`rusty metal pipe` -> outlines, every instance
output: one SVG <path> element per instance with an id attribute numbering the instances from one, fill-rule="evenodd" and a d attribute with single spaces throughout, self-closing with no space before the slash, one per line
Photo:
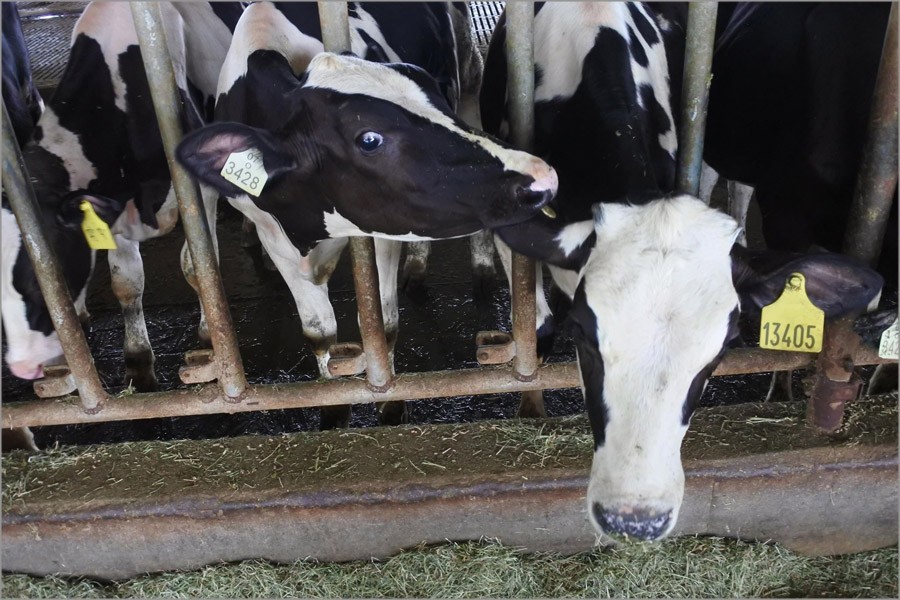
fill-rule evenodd
<path id="1" fill-rule="evenodd" d="M 209 327 L 219 382 L 225 395 L 231 398 L 239 398 L 247 384 L 239 349 L 218 267 L 218 262 L 211 239 L 210 231 L 197 184 L 174 158 L 174 150 L 184 135 L 180 125 L 182 100 L 178 90 L 163 28 L 160 5 L 155 2 L 136 2 L 130 5 L 161 135 L 177 198 L 185 235 L 198 281 L 199 293 Z"/>
<path id="2" fill-rule="evenodd" d="M 571 388 L 580 386 L 577 363 L 571 362 L 540 365 L 530 381 L 521 381 L 515 369 L 508 366 L 419 373 L 407 373 L 396 376 L 393 386 L 384 393 L 373 392 L 365 380 L 346 378 L 317 382 L 248 386 L 242 403 L 229 402 L 214 385 L 166 392 L 134 394 L 126 397 L 111 397 L 97 414 L 84 414 L 75 397 L 8 403 L 2 407 L 2 428 L 146 419 L 152 418 L 216 414 L 312 407 L 397 400 L 423 400 L 461 395 L 506 393 L 543 389 Z M 749 348 L 729 351 L 713 376 L 742 374 L 809 367 L 816 355 Z M 855 364 L 878 364 L 892 361 L 879 358 L 876 352 L 868 348 L 859 348 L 853 358 Z"/>
<path id="3" fill-rule="evenodd" d="M 100 408 L 107 398 L 98 374 L 59 263 L 51 244 L 44 231 L 41 210 L 37 203 L 27 170 L 4 102 L 2 108 L 2 124 L 3 144 L 2 163 L 3 185 L 21 232 L 21 239 L 31 261 L 43 296 L 80 396 L 80 410 L 94 411 Z"/>
<path id="4" fill-rule="evenodd" d="M 339 53 L 351 50 L 347 2 L 319 0 L 317 3 L 324 48 L 329 52 Z"/>
<path id="5" fill-rule="evenodd" d="M 714 44 L 717 9 L 718 2 L 691 2 L 689 6 L 684 68 L 684 82 L 682 92 L 681 125 L 678 137 L 679 143 L 676 187 L 678 191 L 696 196 L 699 192 L 706 119 Z"/>
<path id="6" fill-rule="evenodd" d="M 350 240 L 354 281 L 359 312 L 359 321 L 361 338 L 366 359 L 366 376 L 370 387 L 374 390 L 383 390 L 391 385 L 392 375 L 389 359 L 388 345 L 385 337 L 383 315 L 379 291 L 379 281 L 375 258 L 374 241 L 368 238 L 357 237 Z M 347 2 L 320 1 L 317 3 L 324 46 L 327 51 L 338 53 L 351 50 Z"/>
<path id="7" fill-rule="evenodd" d="M 380 284 L 375 259 L 374 241 L 370 238 L 362 237 L 354 237 L 350 241 L 354 280 L 359 316 L 360 333 L 366 360 L 366 375 L 368 383 L 373 390 L 383 391 L 391 386 L 393 374 L 390 367 L 388 346 L 384 329 L 383 314 L 379 290 Z"/>
<path id="8" fill-rule="evenodd" d="M 874 89 L 867 136 L 850 210 L 843 251 L 849 255 L 874 265 L 879 256 L 898 179 L 898 70 L 897 3 L 892 3 L 886 31 L 881 59 Z M 851 319 L 840 319 L 826 329 L 822 351 L 818 357 L 816 379 L 810 398 L 807 418 L 811 424 L 826 432 L 834 431 L 841 426 L 845 404 L 858 396 L 863 381 L 854 373 L 854 352 L 859 344 L 859 337 L 853 332 Z"/>
<path id="9" fill-rule="evenodd" d="M 508 89 L 511 142 L 520 149 L 532 151 L 534 141 L 534 47 L 533 38 L 534 6 L 532 1 L 508 2 L 505 7 L 507 23 L 505 46 L 508 65 Z M 513 363 L 518 377 L 526 379 L 535 374 L 538 364 L 536 349 L 536 309 L 535 305 L 536 267 L 535 261 L 513 252 L 511 280 L 512 312 L 512 328 L 516 351 Z"/>
<path id="10" fill-rule="evenodd" d="M 844 253 L 873 264 L 877 261 L 887 225 L 887 221 L 898 179 L 898 10 L 896 1 L 891 6 L 882 55 L 874 92 L 866 142 L 851 207 L 843 249 Z"/>

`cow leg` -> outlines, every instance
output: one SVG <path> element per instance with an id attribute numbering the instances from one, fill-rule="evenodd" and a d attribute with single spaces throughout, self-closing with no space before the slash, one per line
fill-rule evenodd
<path id="1" fill-rule="evenodd" d="M 792 375 L 793 371 L 788 370 L 786 371 L 774 371 L 765 402 L 774 402 L 793 401 L 792 384 Z"/>
<path id="2" fill-rule="evenodd" d="M 200 189 L 215 254 L 218 260 L 219 253 L 218 246 L 216 220 L 218 198 L 219 193 L 201 184 Z M 187 243 L 186 241 L 182 248 L 180 258 L 183 276 L 200 298 L 198 282 Z M 203 303 L 200 301 L 200 320 L 198 328 L 198 337 L 201 348 L 211 348 L 212 346 L 205 314 Z M 175 193 L 170 190 L 170 194 Z"/>
<path id="3" fill-rule="evenodd" d="M 553 334 L 552 312 L 545 296 L 543 288 L 543 279 L 541 265 L 536 264 L 536 288 L 535 292 L 536 304 L 536 316 L 537 348 L 539 356 L 539 362 L 543 361 L 542 350 L 552 344 Z M 517 416 L 524 418 L 539 417 L 546 416 L 542 390 L 535 390 L 522 393 Z M 495 244 L 509 282 L 511 282 L 512 254 L 510 249 L 500 238 L 495 236 Z"/>
<path id="4" fill-rule="evenodd" d="M 138 391 L 153 391 L 159 386 L 154 372 L 155 359 L 149 340 L 142 306 L 145 278 L 141 255 L 139 249 L 139 243 L 117 235 L 116 240 L 117 248 L 108 252 L 112 289 L 122 308 L 125 330 L 124 349 L 126 373 L 125 385 L 133 385 Z"/>
<path id="5" fill-rule="evenodd" d="M 728 212 L 738 223 L 741 229 L 737 242 L 744 246 L 747 246 L 746 230 L 747 218 L 747 214 L 752 196 L 754 191 L 753 187 L 734 181 L 729 180 L 727 184 L 728 208 Z"/>
<path id="6" fill-rule="evenodd" d="M 891 363 L 881 364 L 877 366 L 869 382 L 867 390 L 867 394 L 871 395 L 887 393 L 898 389 L 898 363 Z"/>
<path id="7" fill-rule="evenodd" d="M 379 279 L 379 284 L 385 334 L 388 350 L 389 365 L 392 375 L 394 372 L 394 349 L 398 335 L 399 323 L 398 296 L 398 272 L 402 243 L 395 241 L 376 238 L 374 241 Z M 377 407 L 379 423 L 383 425 L 394 425 L 405 424 L 409 422 L 407 407 L 405 401 L 377 402 Z"/>
<path id="8" fill-rule="evenodd" d="M 424 303 L 426 296 L 424 281 L 427 264 L 431 249 L 431 242 L 427 241 L 420 242 L 411 242 L 406 244 L 406 258 L 404 264 L 401 285 L 404 292 L 410 299 L 417 303 Z"/>
<path id="9" fill-rule="evenodd" d="M 704 161 L 702 163 L 699 190 L 699 196 L 708 206 L 710 203 L 713 190 L 719 178 L 719 174 L 710 166 Z"/>
<path id="10" fill-rule="evenodd" d="M 473 296 L 478 301 L 484 301 L 490 297 L 490 293 L 496 276 L 496 271 L 494 265 L 494 252 L 493 235 L 486 229 L 473 234 L 470 238 L 470 242 L 473 276 Z"/>

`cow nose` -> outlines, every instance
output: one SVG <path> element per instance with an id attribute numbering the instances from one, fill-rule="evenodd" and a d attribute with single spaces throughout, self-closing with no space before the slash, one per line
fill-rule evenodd
<path id="1" fill-rule="evenodd" d="M 516 196 L 519 202 L 525 206 L 536 210 L 542 207 L 551 201 L 555 194 L 555 190 L 543 189 L 534 189 L 538 182 L 536 182 L 529 187 L 519 186 L 516 190 Z"/>
<path id="2" fill-rule="evenodd" d="M 549 191 L 553 197 L 558 189 L 558 175 L 554 168 L 540 159 L 535 159 L 535 164 L 531 171 L 531 174 L 534 180 L 529 189 L 534 192 Z"/>
<path id="3" fill-rule="evenodd" d="M 624 535 L 630 538 L 648 541 L 659 539 L 667 532 L 671 517 L 671 511 L 659 512 L 650 510 L 630 508 L 624 508 L 617 510 L 608 510 L 598 503 L 593 503 L 593 513 L 596 521 L 605 533 Z"/>
<path id="4" fill-rule="evenodd" d="M 43 375 L 42 365 L 35 365 L 32 363 L 22 361 L 24 362 L 13 362 L 8 365 L 11 372 L 14 376 L 21 379 L 30 380 L 41 378 Z"/>

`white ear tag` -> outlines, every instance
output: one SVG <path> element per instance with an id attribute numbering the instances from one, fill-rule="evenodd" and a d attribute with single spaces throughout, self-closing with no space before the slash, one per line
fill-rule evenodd
<path id="1" fill-rule="evenodd" d="M 240 152 L 230 154 L 220 174 L 225 179 L 251 195 L 258 197 L 266 184 L 268 177 L 263 164 L 263 157 L 259 150 L 253 148 Z"/>
<path id="2" fill-rule="evenodd" d="M 880 358 L 897 360 L 900 355 L 900 351 L 897 350 L 900 345 L 900 332 L 898 332 L 898 321 L 896 318 L 892 325 L 883 332 L 880 342 L 879 350 L 878 354 Z"/>

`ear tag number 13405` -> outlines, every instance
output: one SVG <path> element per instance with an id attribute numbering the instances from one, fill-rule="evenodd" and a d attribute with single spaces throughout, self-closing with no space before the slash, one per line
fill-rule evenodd
<path id="1" fill-rule="evenodd" d="M 258 150 L 252 148 L 241 152 L 230 154 L 220 173 L 223 178 L 232 183 L 247 193 L 256 197 L 260 195 L 267 181 L 267 173 L 264 167 L 262 153 Z"/>
<path id="2" fill-rule="evenodd" d="M 804 276 L 800 273 L 792 273 L 788 278 L 783 292 L 776 301 L 762 309 L 759 347 L 769 349 L 815 353 L 821 352 L 824 330 L 824 312 L 813 304 L 807 295 Z"/>

